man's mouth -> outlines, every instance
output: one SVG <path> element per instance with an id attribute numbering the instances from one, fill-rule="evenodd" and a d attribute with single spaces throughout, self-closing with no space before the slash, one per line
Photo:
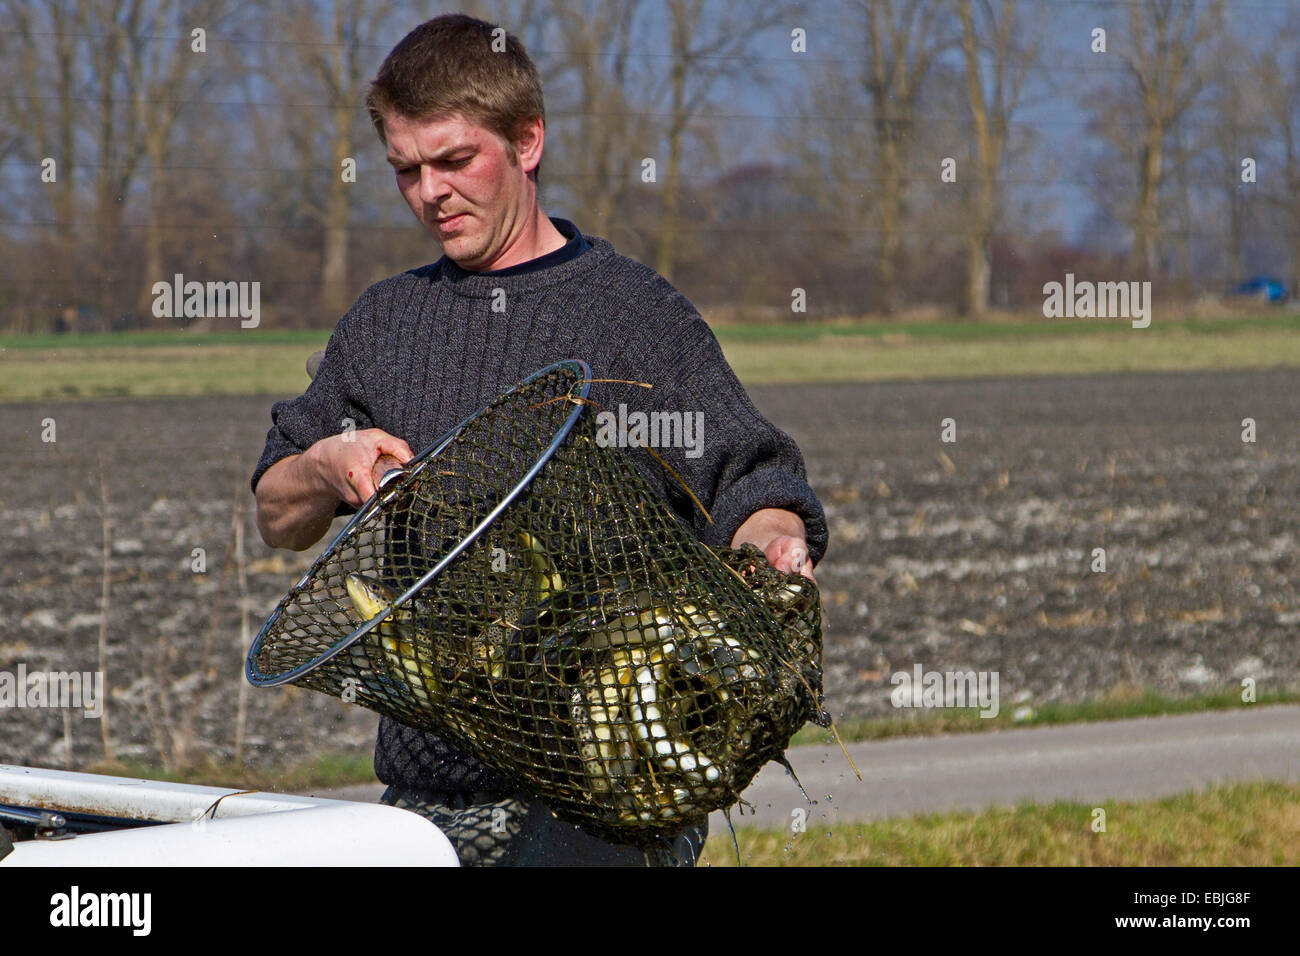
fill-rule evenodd
<path id="1" fill-rule="evenodd" d="M 436 222 L 440 230 L 446 231 L 459 225 L 465 219 L 466 215 L 462 213 L 444 217 L 438 218 Z"/>

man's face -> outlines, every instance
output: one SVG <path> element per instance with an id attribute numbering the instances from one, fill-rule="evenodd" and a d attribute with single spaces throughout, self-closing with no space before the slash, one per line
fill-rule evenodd
<path id="1" fill-rule="evenodd" d="M 389 162 L 395 169 L 398 187 L 417 218 L 440 243 L 446 255 L 466 270 L 480 271 L 507 266 L 512 246 L 518 241 L 536 198 L 526 173 L 537 163 L 513 158 L 511 147 L 499 135 L 458 115 L 433 119 L 417 120 L 395 115 L 383 119 Z M 531 153 L 526 141 L 521 144 L 521 153 Z"/>

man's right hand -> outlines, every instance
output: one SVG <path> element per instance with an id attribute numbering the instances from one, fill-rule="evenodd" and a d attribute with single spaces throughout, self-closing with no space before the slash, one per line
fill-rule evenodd
<path id="1" fill-rule="evenodd" d="M 360 506 L 372 496 L 386 467 L 375 468 L 382 458 L 390 455 L 403 464 L 414 456 L 406 442 L 378 428 L 372 428 L 341 435 L 330 436 L 312 445 L 304 455 L 316 470 L 321 482 L 332 490 L 340 500 L 355 508 Z"/>
<path id="2" fill-rule="evenodd" d="M 414 456 L 406 442 L 380 429 L 372 428 L 320 439 L 302 454 L 286 457 L 267 470 L 259 481 L 256 489 L 258 529 L 268 546 L 303 551 L 317 542 L 328 530 L 340 500 L 356 509 L 371 497 L 383 472 L 392 465 L 387 455 L 404 464 Z"/>

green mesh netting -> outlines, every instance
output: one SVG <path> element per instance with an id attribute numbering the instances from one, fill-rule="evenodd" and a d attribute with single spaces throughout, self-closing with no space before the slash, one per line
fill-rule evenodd
<path id="1" fill-rule="evenodd" d="M 781 757 L 791 737 L 808 719 L 830 723 L 822 708 L 820 602 L 810 581 L 773 570 L 757 548 L 710 550 L 668 509 L 624 452 L 599 444 L 585 397 L 591 380 L 585 363 L 573 361 L 543 369 L 493 402 L 407 466 L 401 478 L 382 486 L 277 607 L 248 652 L 247 677 L 258 686 L 294 682 L 359 704 L 406 724 L 440 734 L 539 796 L 558 816 L 615 842 L 646 843 L 734 803 L 764 763 Z"/>

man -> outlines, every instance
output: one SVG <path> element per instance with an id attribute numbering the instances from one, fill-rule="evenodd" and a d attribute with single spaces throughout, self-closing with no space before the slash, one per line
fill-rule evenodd
<path id="1" fill-rule="evenodd" d="M 404 462 L 510 386 L 542 367 L 566 358 L 586 359 L 596 379 L 651 382 L 652 390 L 608 382 L 593 384 L 591 397 L 603 407 L 702 413 L 707 437 L 701 453 L 688 456 L 680 449 L 655 449 L 710 511 L 710 525 L 678 484 L 645 451 L 630 451 L 656 490 L 707 545 L 757 544 L 776 567 L 806 574 L 826 550 L 825 514 L 806 482 L 798 447 L 756 411 L 725 361 L 711 332 L 688 301 L 652 269 L 618 255 L 605 239 L 583 236 L 571 222 L 546 217 L 537 201 L 537 174 L 544 147 L 544 106 L 537 71 L 518 40 L 481 21 L 453 14 L 428 21 L 405 37 L 384 61 L 366 102 L 404 199 L 444 252 L 437 262 L 372 285 L 336 326 L 311 386 L 297 400 L 275 403 L 265 449 L 252 478 L 259 530 L 269 546 L 304 550 L 322 538 L 335 516 L 360 507 L 374 491 L 378 458 L 389 454 Z M 435 737 L 381 718 L 375 772 L 389 786 L 383 800 L 426 814 L 448 833 L 465 863 L 641 863 L 642 853 L 604 843 L 552 818 L 544 808 L 475 759 Z M 693 865 L 706 831 L 699 828 L 666 845 L 654 862 Z"/>

